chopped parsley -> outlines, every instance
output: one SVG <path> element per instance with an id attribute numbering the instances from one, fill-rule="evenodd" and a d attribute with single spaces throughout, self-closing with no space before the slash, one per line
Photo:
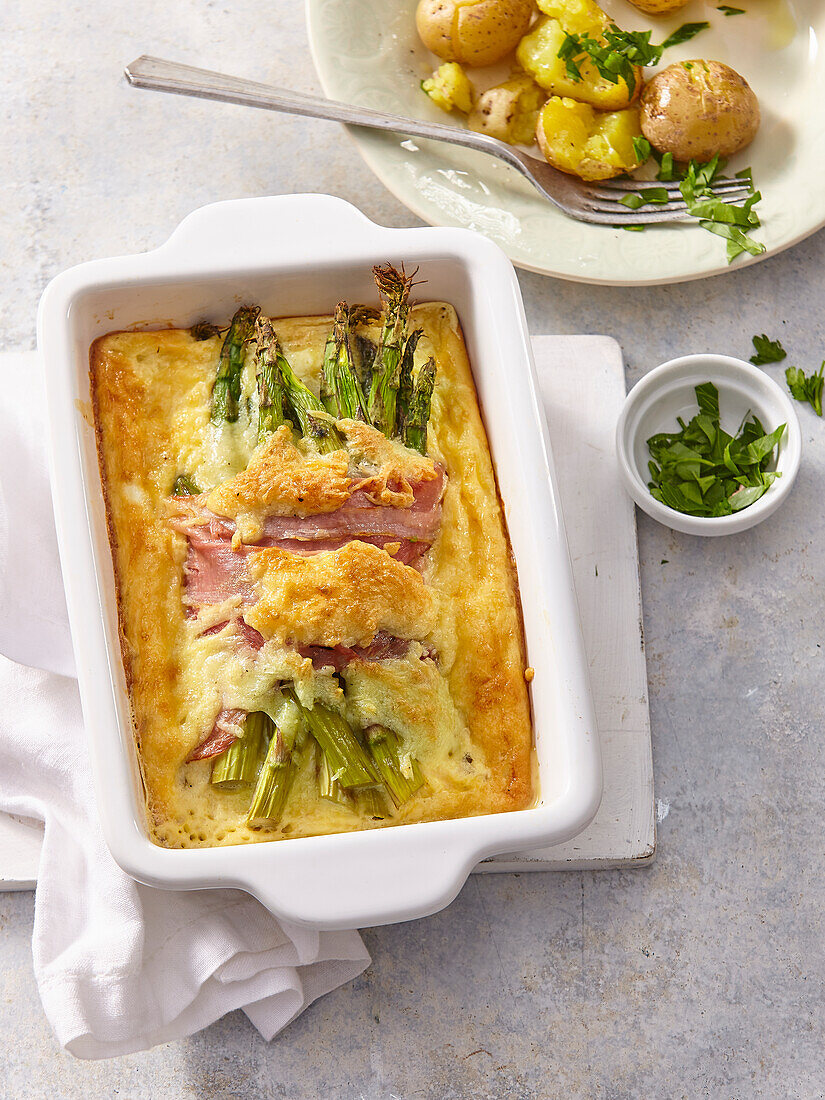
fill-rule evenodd
<path id="1" fill-rule="evenodd" d="M 729 264 L 745 251 L 755 256 L 765 252 L 765 245 L 750 238 L 751 230 L 760 226 L 759 219 L 753 208 L 761 199 L 761 193 L 754 190 L 750 170 L 738 174 L 737 178 L 747 180 L 750 186 L 750 194 L 740 206 L 725 202 L 710 190 L 710 185 L 718 177 L 723 166 L 717 153 L 706 165 L 690 162 L 680 184 L 680 189 L 690 214 L 698 219 L 701 228 L 727 239 L 727 258 Z"/>
<path id="2" fill-rule="evenodd" d="M 558 57 L 564 61 L 568 78 L 575 82 L 580 82 L 582 78 L 580 65 L 588 57 L 604 80 L 616 84 L 623 79 L 632 97 L 636 87 L 635 66 L 654 66 L 661 60 L 662 47 L 650 44 L 651 31 L 639 32 L 624 31 L 611 23 L 601 38 L 594 38 L 586 34 L 567 34 L 558 51 Z"/>
<path id="3" fill-rule="evenodd" d="M 801 369 L 794 367 L 788 367 L 785 372 L 786 380 L 791 395 L 798 401 L 810 403 L 817 416 L 822 416 L 822 399 L 824 382 L 823 373 L 825 366 L 824 360 L 819 370 L 807 377 Z"/>
<path id="4" fill-rule="evenodd" d="M 665 188 L 659 188 L 650 187 L 639 190 L 639 193 L 629 193 L 618 201 L 633 210 L 637 210 L 644 205 L 649 204 L 663 204 L 668 202 L 670 196 Z"/>
<path id="5" fill-rule="evenodd" d="M 779 362 L 786 358 L 786 352 L 779 340 L 773 341 L 769 339 L 765 333 L 761 335 L 753 335 L 752 342 L 756 353 L 750 357 L 750 362 L 758 366 L 766 364 Z"/>
<path id="6" fill-rule="evenodd" d="M 699 411 L 687 424 L 681 417 L 677 418 L 680 430 L 674 433 L 658 433 L 646 441 L 652 459 L 648 465 L 651 478 L 648 488 L 655 499 L 681 513 L 705 517 L 729 515 L 751 505 L 763 495 L 780 474 L 768 468 L 786 428 L 785 423 L 768 433 L 757 417 L 752 414 L 744 420 L 735 437 L 721 428 L 718 390 L 713 383 L 707 382 L 694 387 Z"/>
<path id="7" fill-rule="evenodd" d="M 652 152 L 652 148 L 648 140 L 642 136 L 633 136 L 632 141 L 635 155 L 640 166 L 648 160 Z"/>
<path id="8" fill-rule="evenodd" d="M 718 5 L 717 10 L 723 13 L 727 17 L 734 16 L 740 14 L 745 14 L 745 9 L 738 8 L 725 5 Z"/>
<path id="9" fill-rule="evenodd" d="M 659 170 L 657 173 L 656 179 L 661 182 L 671 182 L 679 179 L 679 173 L 675 166 L 672 153 L 667 152 L 662 154 L 659 163 Z"/>
<path id="10" fill-rule="evenodd" d="M 662 50 L 670 48 L 688 41 L 705 29 L 709 28 L 710 23 L 706 21 L 701 22 L 685 23 L 664 40 L 660 48 Z"/>

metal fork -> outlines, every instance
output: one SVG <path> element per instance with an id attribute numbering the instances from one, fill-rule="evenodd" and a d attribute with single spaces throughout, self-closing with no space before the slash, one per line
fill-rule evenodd
<path id="1" fill-rule="evenodd" d="M 690 217 L 676 182 L 651 184 L 632 180 L 611 180 L 588 184 L 553 167 L 498 139 L 463 128 L 386 114 L 367 108 L 334 101 L 144 55 L 129 64 L 123 72 L 132 86 L 319 118 L 463 146 L 496 156 L 525 176 L 539 192 L 569 216 L 584 222 L 622 226 L 678 221 Z M 666 189 L 668 202 L 633 210 L 619 201 L 629 193 L 643 193 L 648 185 Z M 711 186 L 712 193 L 727 202 L 745 199 L 750 189 L 747 180 L 716 180 Z"/>

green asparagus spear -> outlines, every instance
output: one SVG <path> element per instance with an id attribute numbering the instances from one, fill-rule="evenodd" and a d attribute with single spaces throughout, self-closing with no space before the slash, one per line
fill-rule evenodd
<path id="1" fill-rule="evenodd" d="M 259 322 L 258 331 L 257 364 L 257 386 L 259 410 L 258 425 L 258 441 L 260 442 L 269 434 L 286 421 L 284 410 L 284 389 L 278 362 L 279 348 L 277 338 L 270 321 L 266 319 Z"/>
<path id="2" fill-rule="evenodd" d="M 361 385 L 363 393 L 369 394 L 371 387 L 378 348 L 374 341 L 357 333 L 351 341 L 351 349 L 353 356 L 353 364 Z"/>
<path id="3" fill-rule="evenodd" d="M 215 788 L 228 791 L 251 787 L 254 783 L 260 759 L 272 727 L 271 720 L 261 712 L 253 712 L 248 715 L 245 721 L 243 737 L 238 739 L 226 750 L 214 759 L 210 781 Z"/>
<path id="4" fill-rule="evenodd" d="M 427 451 L 427 429 L 430 413 L 431 400 L 435 382 L 436 372 L 435 360 L 431 357 L 418 369 L 408 412 L 405 419 L 402 438 L 405 445 L 417 450 L 424 456 Z"/>
<path id="5" fill-rule="evenodd" d="M 324 357 L 320 385 L 320 394 L 322 405 L 331 416 L 338 416 L 337 404 L 333 388 L 328 380 L 334 375 L 334 362 L 336 354 L 334 327 L 330 332 L 325 343 Z"/>
<path id="6" fill-rule="evenodd" d="M 401 741 L 394 731 L 379 725 L 374 725 L 366 731 L 367 744 L 373 760 L 384 784 L 396 806 L 400 806 L 415 794 L 424 784 L 424 779 L 418 762 L 411 756 L 406 764 L 402 763 Z"/>
<path id="7" fill-rule="evenodd" d="M 251 801 L 247 816 L 247 824 L 255 826 L 276 824 L 281 818 L 296 769 L 292 757 L 292 750 L 286 746 L 284 737 L 277 726 L 273 726 L 273 732 Z"/>
<path id="8" fill-rule="evenodd" d="M 378 348 L 372 340 L 357 331 L 359 327 L 377 325 L 381 319 L 381 312 L 365 305 L 356 305 L 349 309 L 349 322 L 350 348 L 353 368 L 361 386 L 362 393 L 368 395 L 370 391 L 375 361 Z"/>
<path id="9" fill-rule="evenodd" d="M 176 477 L 173 487 L 173 496 L 191 496 L 200 494 L 200 490 L 193 480 L 187 474 L 182 474 Z"/>
<path id="10" fill-rule="evenodd" d="M 211 417 L 213 423 L 219 424 L 224 421 L 235 422 L 238 418 L 238 406 L 241 390 L 241 375 L 243 364 L 245 345 L 252 335 L 261 308 L 244 306 L 239 309 L 234 316 L 222 346 L 216 379 L 213 387 Z"/>
<path id="11" fill-rule="evenodd" d="M 365 750 L 344 718 L 336 712 L 317 703 L 312 709 L 301 708 L 310 731 L 325 755 L 332 779 L 337 781 L 344 788 L 358 788 L 375 785 L 381 780 Z M 293 688 L 284 688 L 284 695 L 301 705 Z"/>
<path id="12" fill-rule="evenodd" d="M 283 384 L 286 402 L 293 415 L 302 435 L 314 439 L 321 453 L 327 453 L 344 448 L 343 438 L 335 427 L 334 421 L 323 405 L 298 377 L 279 349 L 278 356 L 278 366 Z"/>
<path id="13" fill-rule="evenodd" d="M 334 346 L 332 354 L 325 355 L 324 368 L 324 379 L 327 389 L 331 390 L 335 400 L 335 413 L 339 418 L 362 419 L 367 420 L 367 402 L 353 365 L 349 339 L 350 315 L 346 302 L 340 302 L 336 308 L 332 335 Z"/>
<path id="14" fill-rule="evenodd" d="M 384 820 L 392 816 L 383 793 L 383 788 L 369 787 L 357 792 L 356 798 L 358 810 L 366 817 L 377 820 Z"/>
<path id="15" fill-rule="evenodd" d="M 400 377 L 396 405 L 396 421 L 394 434 L 403 438 L 405 422 L 409 414 L 414 389 L 413 376 L 414 355 L 417 345 L 423 334 L 423 330 L 418 329 L 412 332 L 406 339 L 403 350 L 400 368 Z"/>
<path id="16" fill-rule="evenodd" d="M 339 782 L 332 777 L 326 755 L 316 741 L 317 759 L 317 772 L 318 790 L 320 797 L 340 805 L 346 805 L 354 809 L 351 796 L 344 791 Z"/>
<path id="17" fill-rule="evenodd" d="M 372 269 L 381 296 L 385 301 L 385 318 L 368 399 L 369 419 L 373 425 L 389 437 L 394 433 L 396 421 L 396 401 L 400 380 L 400 366 L 403 344 L 409 312 L 409 295 L 414 276 L 408 276 L 388 264 L 381 267 L 377 266 Z"/>

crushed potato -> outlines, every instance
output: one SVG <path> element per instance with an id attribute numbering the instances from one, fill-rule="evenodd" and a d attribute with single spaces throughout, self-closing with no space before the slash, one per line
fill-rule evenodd
<path id="1" fill-rule="evenodd" d="M 543 0 L 543 7 L 558 11 L 558 17 L 546 15 L 541 18 L 528 35 L 521 40 L 516 55 L 520 66 L 535 79 L 538 84 L 552 94 L 572 98 L 604 110 L 617 110 L 628 106 L 641 86 L 641 69 L 634 67 L 636 86 L 633 97 L 623 79 L 613 84 L 601 76 L 590 58 L 586 57 L 578 62 L 582 80 L 573 79 L 567 72 L 566 62 L 558 54 L 568 34 L 587 34 L 595 38 L 600 37 L 608 22 L 605 13 L 589 0 L 570 0 L 570 7 L 550 0 Z"/>
<path id="2" fill-rule="evenodd" d="M 567 98 L 555 96 L 548 100 L 539 114 L 537 128 L 537 139 L 542 152 L 549 163 L 560 170 L 587 180 L 606 179 L 635 169 L 640 162 L 632 139 L 641 135 L 638 107 L 631 107 L 619 111 L 601 112 L 593 109 L 590 105 Z"/>
<path id="3" fill-rule="evenodd" d="M 530 145 L 534 143 L 538 112 L 546 97 L 543 91 L 529 75 L 523 73 L 514 75 L 503 83 L 489 89 L 481 95 L 467 122 L 470 129 L 495 137 L 511 144 Z"/>
<path id="4" fill-rule="evenodd" d="M 459 64 L 455 62 L 449 62 L 440 66 L 429 79 L 423 81 L 421 87 L 435 104 L 447 113 L 455 109 L 468 115 L 473 109 L 474 92 L 471 82 Z"/>

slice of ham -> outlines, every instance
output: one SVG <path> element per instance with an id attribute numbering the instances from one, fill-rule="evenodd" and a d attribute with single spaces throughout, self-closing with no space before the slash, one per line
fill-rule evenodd
<path id="1" fill-rule="evenodd" d="M 240 734 L 243 722 L 246 717 L 246 712 L 235 709 L 222 709 L 219 713 L 211 731 L 203 742 L 193 750 L 187 758 L 187 763 L 210 758 L 219 755 L 231 746 Z"/>
<path id="2" fill-rule="evenodd" d="M 232 620 L 224 620 L 202 631 L 199 637 L 205 637 L 219 633 L 231 624 L 232 628 L 231 633 L 238 637 L 241 644 L 240 648 L 246 648 L 254 654 L 260 651 L 266 641 L 261 634 L 241 617 Z"/>
<path id="3" fill-rule="evenodd" d="M 199 605 L 220 603 L 239 594 L 245 603 L 253 599 L 253 593 L 246 581 L 246 546 L 234 551 L 228 538 L 214 531 L 214 524 L 210 523 L 202 526 L 193 526 L 187 530 L 189 545 L 187 558 L 184 569 L 186 584 L 186 599 L 189 604 Z"/>
<path id="4" fill-rule="evenodd" d="M 333 668 L 337 672 L 343 671 L 352 660 L 375 661 L 403 658 L 409 649 L 410 641 L 392 636 L 382 631 L 376 634 L 372 642 L 366 647 L 349 647 L 343 646 L 327 647 L 307 645 L 297 647 L 301 656 L 310 658 L 315 669 Z"/>
<path id="5" fill-rule="evenodd" d="M 235 532 L 235 522 L 209 512 L 199 498 L 182 498 L 175 501 L 178 513 L 172 521 L 173 527 L 187 536 L 189 547 L 185 570 L 187 603 L 191 606 L 220 603 L 234 596 L 240 596 L 242 603 L 253 602 L 254 593 L 246 580 L 246 557 L 260 547 L 276 547 L 303 555 L 338 549 L 355 538 L 388 549 L 404 564 L 417 566 L 436 536 L 440 522 L 445 479 L 443 469 L 437 466 L 437 478 L 416 483 L 414 503 L 408 508 L 387 507 L 370 503 L 365 492 L 357 490 L 341 509 L 311 517 L 271 516 L 265 520 L 262 538 L 254 544 L 232 548 L 231 540 Z"/>
<path id="6" fill-rule="evenodd" d="M 262 537 L 253 544 L 260 546 L 281 546 L 284 540 L 307 542 L 323 540 L 348 539 L 365 536 L 386 542 L 410 540 L 430 544 L 438 533 L 445 482 L 443 467 L 436 467 L 437 475 L 433 480 L 417 482 L 413 487 L 414 501 L 407 509 L 373 504 L 365 491 L 359 490 L 353 493 L 342 507 L 333 511 L 304 517 L 271 515 L 264 519 Z M 235 533 L 235 521 L 209 512 L 200 496 L 175 499 L 176 514 L 171 525 L 192 539 L 196 531 L 202 544 L 229 541 Z"/>

